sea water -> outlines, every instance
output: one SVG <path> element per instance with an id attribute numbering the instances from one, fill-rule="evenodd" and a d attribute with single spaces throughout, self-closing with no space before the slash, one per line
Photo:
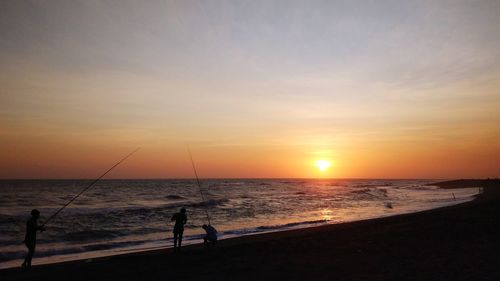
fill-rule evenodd
<path id="1" fill-rule="evenodd" d="M 200 243 L 203 232 L 201 226 L 207 223 L 207 212 L 214 227 L 219 231 L 220 239 L 266 232 L 277 231 L 382 217 L 425 210 L 469 201 L 480 191 L 476 189 L 441 189 L 430 184 L 433 180 L 356 180 L 282 179 L 219 179 L 215 180 L 202 180 L 202 190 L 205 200 L 202 200 L 199 188 L 193 180 L 103 180 L 86 192 L 60 213 L 46 226 L 47 230 L 38 234 L 37 248 L 33 264 L 51 263 L 60 261 L 89 258 L 128 252 L 173 247 L 171 216 L 184 206 L 187 210 L 188 219 L 184 233 L 184 244 Z M 22 242 L 30 210 L 36 208 L 41 211 L 40 224 L 89 184 L 90 180 L 1 180 L 0 185 L 0 268 L 19 266 L 27 251 Z"/>

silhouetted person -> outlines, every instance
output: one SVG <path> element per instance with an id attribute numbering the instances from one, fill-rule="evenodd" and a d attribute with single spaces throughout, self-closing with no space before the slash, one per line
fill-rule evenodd
<path id="1" fill-rule="evenodd" d="M 174 251 L 176 251 L 180 249 L 182 242 L 183 233 L 184 229 L 184 225 L 185 225 L 187 221 L 186 210 L 185 208 L 182 208 L 179 213 L 176 213 L 172 216 L 171 221 L 175 221 L 174 230 L 173 228 L 174 240 Z"/>
<path id="2" fill-rule="evenodd" d="M 202 227 L 206 232 L 206 235 L 202 238 L 204 239 L 204 243 L 206 246 L 210 246 L 210 244 L 215 245 L 217 241 L 217 231 L 213 226 L 204 224 Z"/>
<path id="3" fill-rule="evenodd" d="M 27 222 L 26 227 L 26 231 L 25 240 L 23 241 L 28 249 L 28 252 L 24 261 L 22 265 L 23 269 L 24 267 L 30 268 L 31 264 L 32 258 L 35 252 L 36 242 L 36 237 L 37 231 L 44 231 L 45 227 L 43 225 L 39 226 L 37 222 L 40 216 L 40 212 L 36 209 L 31 210 L 31 218 Z"/>

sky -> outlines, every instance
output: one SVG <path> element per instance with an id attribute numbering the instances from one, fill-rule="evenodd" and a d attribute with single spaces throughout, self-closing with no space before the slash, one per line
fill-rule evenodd
<path id="1" fill-rule="evenodd" d="M 0 1 L 0 178 L 95 178 L 136 147 L 142 148 L 110 174 L 109 178 L 185 178 L 194 176 L 186 146 L 191 149 L 200 178 L 471 178 L 500 177 L 500 1 L 117 1 Z M 328 161 L 332 165 L 323 171 L 315 166 L 317 160 Z"/>

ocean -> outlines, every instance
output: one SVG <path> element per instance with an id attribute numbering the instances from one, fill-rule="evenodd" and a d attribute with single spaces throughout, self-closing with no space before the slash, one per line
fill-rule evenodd
<path id="1" fill-rule="evenodd" d="M 443 189 L 430 185 L 434 180 L 320 179 L 212 179 L 202 180 L 202 190 L 205 200 L 201 199 L 200 192 L 194 180 L 169 180 L 102 180 L 72 203 L 47 224 L 45 232 L 38 234 L 37 248 L 33 264 L 40 264 L 79 259 L 83 259 L 129 252 L 172 247 L 172 235 L 173 223 L 169 219 L 184 206 L 187 210 L 188 221 L 185 228 L 183 245 L 200 243 L 203 235 L 202 225 L 207 223 L 205 211 L 209 214 L 212 224 L 219 232 L 219 239 L 269 232 L 361 220 L 414 212 L 471 201 L 480 189 Z M 18 267 L 27 251 L 23 243 L 26 222 L 32 209 L 36 208 L 41 211 L 41 223 L 91 182 L 90 180 L 0 180 L 0 268 Z"/>

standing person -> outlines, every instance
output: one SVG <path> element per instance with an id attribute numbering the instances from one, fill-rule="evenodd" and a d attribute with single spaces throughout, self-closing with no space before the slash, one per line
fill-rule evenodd
<path id="1" fill-rule="evenodd" d="M 43 232 L 45 229 L 44 225 L 38 226 L 37 222 L 40 216 L 40 212 L 36 209 L 31 210 L 31 218 L 27 222 L 26 227 L 26 231 L 24 243 L 28 249 L 28 252 L 26 256 L 22 265 L 23 268 L 30 268 L 31 264 L 32 258 L 35 252 L 36 242 L 36 237 L 37 231 Z"/>
<path id="2" fill-rule="evenodd" d="M 209 244 L 215 245 L 217 241 L 217 231 L 213 226 L 204 224 L 202 227 L 205 230 L 206 234 L 203 238 L 204 240 L 204 244 L 208 247 L 211 245 Z"/>
<path id="3" fill-rule="evenodd" d="M 185 225 L 187 221 L 186 210 L 185 208 L 182 208 L 179 213 L 176 213 L 172 216 L 171 221 L 175 221 L 174 230 L 173 228 L 174 240 L 174 251 L 179 251 L 182 243 L 183 232 L 184 230 L 184 225 Z"/>

